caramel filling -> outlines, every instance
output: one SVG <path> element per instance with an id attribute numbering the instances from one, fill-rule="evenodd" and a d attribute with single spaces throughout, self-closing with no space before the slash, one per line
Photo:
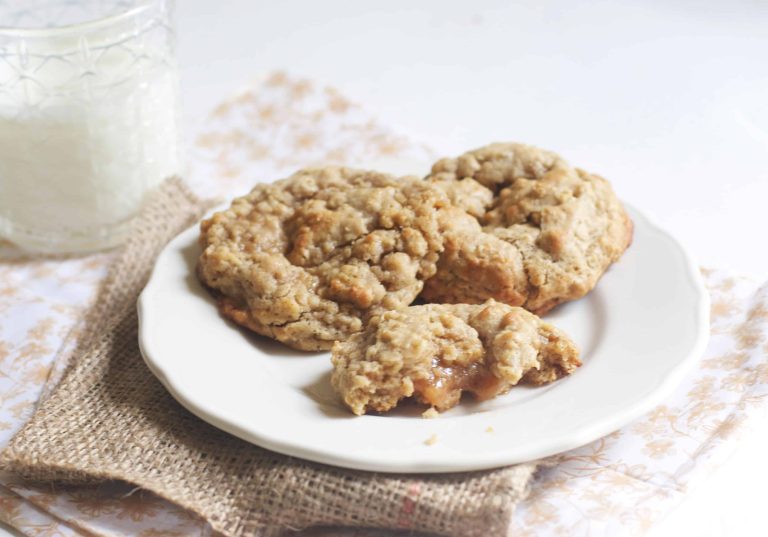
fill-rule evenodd
<path id="1" fill-rule="evenodd" d="M 474 362 L 465 366 L 444 367 L 439 359 L 433 360 L 432 375 L 427 379 L 421 379 L 414 382 L 415 396 L 420 402 L 434 407 L 439 411 L 444 411 L 458 404 L 463 390 L 472 393 L 477 400 L 482 401 L 490 399 L 508 390 L 510 386 L 508 383 L 494 376 L 487 368 L 484 363 Z"/>

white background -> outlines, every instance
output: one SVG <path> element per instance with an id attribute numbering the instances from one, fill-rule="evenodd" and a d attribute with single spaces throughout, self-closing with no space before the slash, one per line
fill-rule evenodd
<path id="1" fill-rule="evenodd" d="M 281 69 L 333 85 L 403 133 L 450 154 L 498 140 L 522 141 L 557 150 L 573 163 L 610 178 L 620 196 L 647 213 L 682 240 L 702 265 L 726 268 L 762 280 L 768 279 L 768 1 L 527 1 L 325 1 L 181 0 L 178 7 L 180 65 L 187 125 L 193 127 L 215 104 L 252 78 L 268 70 Z M 745 440 L 734 457 L 651 533 L 652 537 L 691 537 L 768 535 L 763 486 L 768 480 L 768 425 Z"/>

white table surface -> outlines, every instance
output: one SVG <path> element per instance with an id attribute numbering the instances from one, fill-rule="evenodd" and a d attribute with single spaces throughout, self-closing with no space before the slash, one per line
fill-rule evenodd
<path id="1" fill-rule="evenodd" d="M 341 0 L 272 2 L 248 0 L 185 0 L 178 2 L 179 42 L 183 97 L 189 126 L 246 80 L 268 70 L 281 69 L 332 84 L 401 131 L 452 154 L 496 140 L 520 140 L 559 151 L 572 162 L 610 178 L 620 196 L 651 215 L 684 242 L 703 265 L 722 267 L 763 280 L 768 278 L 768 82 L 768 1 L 689 0 L 636 2 L 500 1 L 391 0 L 384 2 Z M 743 442 L 735 456 L 649 534 L 653 537 L 696 537 L 768 535 L 763 484 L 768 481 L 768 422 Z"/>
<path id="2" fill-rule="evenodd" d="M 621 196 L 652 216 L 684 242 L 703 265 L 723 267 L 763 280 L 768 278 L 768 128 L 768 1 L 581 2 L 419 1 L 360 2 L 338 0 L 277 2 L 185 0 L 179 6 L 180 57 L 186 113 L 191 123 L 246 79 L 267 70 L 282 69 L 332 84 L 403 132 L 453 154 L 495 140 L 520 140 L 556 150 L 573 162 L 609 177 Z M 768 420 L 767 425 L 747 439 L 733 458 L 650 533 L 652 537 L 696 537 L 768 535 L 763 503 L 763 484 L 768 481 Z"/>

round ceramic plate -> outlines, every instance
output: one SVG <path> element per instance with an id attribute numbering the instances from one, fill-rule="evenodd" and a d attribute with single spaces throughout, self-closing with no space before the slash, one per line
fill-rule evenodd
<path id="1" fill-rule="evenodd" d="M 395 472 L 450 472 L 491 468 L 543 457 L 583 445 L 619 428 L 651 409 L 669 394 L 703 350 L 708 336 L 708 299 L 696 266 L 677 242 L 636 210 L 629 209 L 635 224 L 634 242 L 620 261 L 606 273 L 595 290 L 583 299 L 557 307 L 545 318 L 570 334 L 581 350 L 584 365 L 571 376 L 544 387 L 515 387 L 507 394 L 480 404 L 466 397 L 459 406 L 431 420 L 419 417 L 423 409 L 409 404 L 389 414 L 356 417 L 343 406 L 330 387 L 330 354 L 298 352 L 271 340 L 251 334 L 220 317 L 213 300 L 197 281 L 194 269 L 199 252 L 197 225 L 181 234 L 165 248 L 139 301 L 140 343 L 147 365 L 179 402 L 202 419 L 248 441 L 274 451 L 327 464 L 365 470 Z"/>

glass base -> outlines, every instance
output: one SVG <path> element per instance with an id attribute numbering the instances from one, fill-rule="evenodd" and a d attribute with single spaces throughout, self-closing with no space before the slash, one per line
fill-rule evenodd
<path id="1" fill-rule="evenodd" d="M 111 226 L 96 229 L 76 230 L 59 230 L 55 231 L 47 230 L 34 230 L 19 226 L 5 219 L 0 216 L 0 237 L 9 241 L 21 249 L 28 251 L 49 254 L 64 254 L 91 253 L 111 249 L 123 244 L 128 237 L 130 227 L 133 219 L 125 220 Z"/>

